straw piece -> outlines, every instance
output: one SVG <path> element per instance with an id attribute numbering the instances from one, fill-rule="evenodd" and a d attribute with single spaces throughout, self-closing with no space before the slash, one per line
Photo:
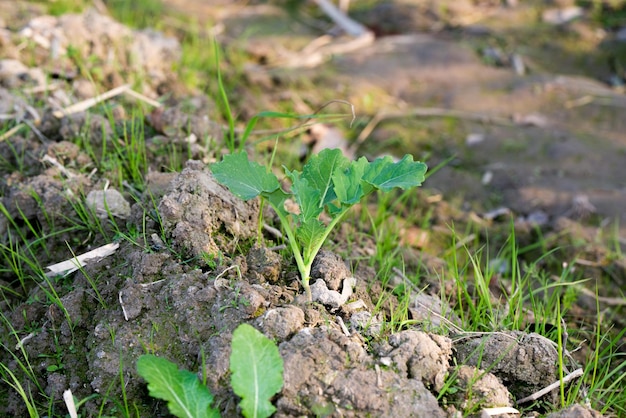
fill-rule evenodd
<path id="1" fill-rule="evenodd" d="M 106 257 L 114 253 L 119 246 L 119 243 L 110 243 L 97 248 L 93 250 L 62 262 L 45 267 L 50 270 L 45 276 L 51 277 L 59 275 L 65 276 L 73 272 L 86 265 L 89 260 Z"/>
<path id="2" fill-rule="evenodd" d="M 92 107 L 101 102 L 118 95 L 123 93 L 130 89 L 130 84 L 125 84 L 102 94 L 94 97 L 74 104 L 61 110 L 53 112 L 53 115 L 58 118 L 61 118 L 65 116 L 84 111 Z"/>

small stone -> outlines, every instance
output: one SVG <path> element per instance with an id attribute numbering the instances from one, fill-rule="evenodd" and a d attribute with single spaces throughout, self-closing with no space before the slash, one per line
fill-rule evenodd
<path id="1" fill-rule="evenodd" d="M 442 302 L 441 298 L 423 293 L 419 293 L 412 296 L 409 311 L 413 320 L 421 321 L 421 325 L 425 330 L 436 329 L 442 327 L 447 328 L 451 325 L 461 326 L 461 320 L 447 303 Z"/>
<path id="2" fill-rule="evenodd" d="M 24 64 L 17 60 L 11 59 L 0 60 L 0 85 L 3 85 L 9 88 L 14 88 L 19 86 L 28 74 L 29 69 Z"/>
<path id="3" fill-rule="evenodd" d="M 421 380 L 425 385 L 433 387 L 436 391 L 440 391 L 443 387 L 452 351 L 450 338 L 445 337 L 413 330 L 406 330 L 393 335 L 388 339 L 392 350 L 385 354 L 392 358 L 396 368 L 402 373 L 404 373 L 410 378 Z"/>
<path id="4" fill-rule="evenodd" d="M 591 409 L 579 404 L 575 404 L 556 412 L 551 413 L 545 416 L 548 418 L 602 418 L 603 415 L 599 412 Z"/>
<path id="5" fill-rule="evenodd" d="M 583 9 L 577 6 L 573 6 L 560 9 L 550 9 L 543 11 L 542 18 L 544 22 L 555 25 L 562 25 L 582 16 L 583 16 Z"/>
<path id="6" fill-rule="evenodd" d="M 275 338 L 281 340 L 285 340 L 303 328 L 305 320 L 305 315 L 302 309 L 293 305 L 289 305 L 284 307 L 280 307 L 267 311 L 262 318 L 261 326 L 265 335 L 271 338 Z"/>
<path id="7" fill-rule="evenodd" d="M 130 214 L 130 205 L 121 194 L 115 189 L 110 188 L 106 190 L 96 190 L 89 193 L 86 198 L 86 202 L 96 213 L 99 218 L 106 219 L 111 215 L 123 219 L 127 218 Z"/>
<path id="8" fill-rule="evenodd" d="M 246 260 L 248 267 L 248 274 L 255 276 L 256 281 L 261 283 L 268 281 L 275 284 L 279 279 L 281 268 L 281 264 L 282 260 L 280 255 L 266 247 L 254 246 L 249 252 L 246 258 Z"/>
<path id="9" fill-rule="evenodd" d="M 321 250 L 315 258 L 312 266 L 311 275 L 312 279 L 323 279 L 326 283 L 329 289 L 337 291 L 340 287 L 342 281 L 346 278 L 351 276 L 351 272 L 346 266 L 341 257 L 329 251 Z"/>
<path id="10" fill-rule="evenodd" d="M 558 354 L 551 341 L 535 333 L 525 333 L 518 331 L 508 331 L 489 334 L 481 337 L 466 339 L 455 343 L 456 359 L 457 363 L 470 365 L 487 369 L 506 383 L 508 389 L 517 399 L 522 398 L 542 389 L 558 379 L 557 372 Z M 551 402 L 556 402 L 558 395 L 555 391 L 543 398 Z"/>
<path id="11" fill-rule="evenodd" d="M 511 65 L 517 75 L 522 76 L 526 74 L 526 66 L 524 61 L 520 54 L 513 54 L 511 57 Z"/>
<path id="12" fill-rule="evenodd" d="M 96 86 L 93 82 L 83 79 L 76 79 L 72 84 L 75 93 L 78 98 L 82 100 L 90 98 L 97 96 L 97 90 Z"/>
<path id="13" fill-rule="evenodd" d="M 483 175 L 481 179 L 481 183 L 484 185 L 488 185 L 492 181 L 493 177 L 493 173 L 491 170 L 487 170 Z"/>
<path id="14" fill-rule="evenodd" d="M 492 374 L 471 366 L 461 365 L 457 371 L 457 378 L 458 386 L 462 389 L 456 394 L 464 404 L 464 409 L 476 409 L 478 406 L 482 408 L 508 407 L 512 406 L 511 395 L 505 386 L 501 383 L 497 377 Z M 472 393 L 471 397 L 466 396 L 468 393 Z"/>
<path id="15" fill-rule="evenodd" d="M 465 141 L 467 146 L 473 146 L 483 142 L 485 139 L 485 135 L 481 133 L 471 133 L 466 137 L 466 141 Z"/>
<path id="16" fill-rule="evenodd" d="M 354 287 L 356 283 L 356 278 L 351 277 L 344 279 L 344 280 L 342 293 L 334 290 L 329 290 L 324 280 L 319 279 L 312 285 L 310 287 L 313 302 L 318 302 L 331 308 L 338 308 L 347 302 L 348 298 L 352 295 Z"/>
<path id="17" fill-rule="evenodd" d="M 350 329 L 359 332 L 366 336 L 370 337 L 374 337 L 380 334 L 382 327 L 382 322 L 378 316 L 374 316 L 369 312 L 364 311 L 360 311 L 353 314 L 350 318 Z"/>

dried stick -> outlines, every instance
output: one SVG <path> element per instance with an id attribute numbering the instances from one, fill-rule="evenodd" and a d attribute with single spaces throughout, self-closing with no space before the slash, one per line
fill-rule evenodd
<path id="1" fill-rule="evenodd" d="M 19 131 L 19 130 L 26 125 L 23 123 L 21 123 L 6 131 L 4 134 L 0 135 L 0 142 L 1 142 L 9 138 Z"/>
<path id="2" fill-rule="evenodd" d="M 53 115 L 58 118 L 61 118 L 65 116 L 84 111 L 94 106 L 99 103 L 109 99 L 125 92 L 130 89 L 130 84 L 125 84 L 101 94 L 94 97 L 74 104 L 70 106 L 60 110 L 53 112 Z"/>
<path id="3" fill-rule="evenodd" d="M 384 120 L 389 119 L 394 119 L 408 117 L 451 117 L 475 121 L 485 123 L 489 123 L 507 126 L 512 126 L 516 124 L 509 118 L 459 110 L 438 108 L 415 108 L 405 111 L 381 111 L 377 113 L 360 133 L 353 147 L 357 147 L 366 140 L 376 127 L 379 124 Z"/>
<path id="4" fill-rule="evenodd" d="M 124 93 L 130 96 L 146 103 L 152 106 L 157 108 L 161 107 L 161 103 L 131 89 L 129 89 L 124 91 Z"/>
<path id="5" fill-rule="evenodd" d="M 352 19 L 328 0 L 312 0 L 345 34 L 354 39 L 343 42 L 331 42 L 332 37 L 325 35 L 314 40 L 300 52 L 272 66 L 289 68 L 314 67 L 326 61 L 329 56 L 346 53 L 361 49 L 373 43 L 375 37 L 374 33 L 361 24 Z"/>
<path id="6" fill-rule="evenodd" d="M 43 162 L 47 162 L 58 169 L 63 174 L 64 174 L 66 178 L 70 179 L 76 177 L 76 175 L 74 174 L 66 168 L 53 157 L 50 156 L 46 154 L 40 161 Z"/>
<path id="7" fill-rule="evenodd" d="M 368 33 L 369 31 L 366 27 L 355 21 L 349 17 L 328 0 L 313 0 L 328 17 L 347 34 L 351 36 L 358 37 Z"/>
<path id="8" fill-rule="evenodd" d="M 583 375 L 584 373 L 582 367 L 574 371 L 566 376 L 561 380 L 553 383 L 543 389 L 517 401 L 517 405 L 523 403 L 536 400 L 548 393 L 557 388 L 562 384 L 564 384 L 574 379 Z"/>

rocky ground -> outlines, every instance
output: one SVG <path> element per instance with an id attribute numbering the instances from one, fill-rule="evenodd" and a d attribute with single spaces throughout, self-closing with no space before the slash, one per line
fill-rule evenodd
<path id="1" fill-rule="evenodd" d="M 174 361 L 180 366 L 205 376 L 223 416 L 237 416 L 238 399 L 230 389 L 228 363 L 232 330 L 246 321 L 277 342 L 285 363 L 284 387 L 274 400 L 278 416 L 397 416 L 456 416 L 493 407 L 525 407 L 516 402 L 559 380 L 557 344 L 530 329 L 466 331 L 459 315 L 458 284 L 443 259 L 452 239 L 451 225 L 481 231 L 478 240 L 505 241 L 512 224 L 521 247 L 544 244 L 520 256 L 521 262 L 542 257 L 546 261 L 536 265 L 552 275 L 565 261 L 590 280 L 572 305 L 566 322 L 594 329 L 597 288 L 604 321 L 623 329 L 620 307 L 626 272 L 623 256 L 626 183 L 622 172 L 625 144 L 624 95 L 606 82 L 615 74 L 597 64 L 606 52 L 589 50 L 587 59 L 568 55 L 561 43 L 515 46 L 536 9 L 513 2 L 427 2 L 385 3 L 353 14 L 378 36 L 372 43 L 302 69 L 297 51 L 313 39 L 317 29 L 290 18 L 277 6 L 224 4 L 206 9 L 206 1 L 164 2 L 170 9 L 211 23 L 226 48 L 245 50 L 248 61 L 241 69 L 243 82 L 233 94 L 246 99 L 237 113 L 250 116 L 285 102 L 298 103 L 303 114 L 310 114 L 328 98 L 353 102 L 359 118 L 353 130 L 342 124 L 314 127 L 290 144 L 297 152 L 328 146 L 333 131 L 336 145 L 359 155 L 412 153 L 433 168 L 447 160 L 418 194 L 422 212 L 431 214 L 428 227 L 409 222 L 407 213 L 393 213 L 408 273 L 419 277 L 419 292 L 406 305 L 391 291 L 406 275 L 389 271 L 384 281 L 373 260 L 377 247 L 370 225 L 356 217 L 341 228 L 315 262 L 312 278 L 324 292 L 353 292 L 347 300 L 317 297 L 314 304 L 303 303 L 297 271 L 274 231 L 267 229 L 264 246 L 257 242 L 259 202 L 242 202 L 214 180 L 207 167 L 224 149 L 224 124 L 213 98 L 187 89 L 171 70 L 182 54 L 179 39 L 150 30 L 132 30 L 97 10 L 51 17 L 29 2 L 5 8 L 0 31 L 1 203 L 2 364 L 14 373 L 49 416 L 66 416 L 61 394 L 69 387 L 77 399 L 88 399 L 80 408 L 82 416 L 167 416 L 166 405 L 150 397 L 134 366 L 139 355 L 151 351 Z M 27 257 L 47 266 L 113 241 L 120 245 L 112 255 L 91 262 L 71 275 L 46 280 Z M 126 83 L 132 85 L 97 109 L 69 114 L 70 105 Z M 15 390 L 0 389 L 0 415 L 27 416 L 27 405 Z M 560 24 L 557 33 L 592 43 L 599 35 L 586 20 Z M 559 409 L 556 389 L 524 412 L 528 416 Z M 579 398 L 578 404 L 550 416 L 600 416 Z M 592 344 L 580 340 L 581 352 L 566 358 L 566 372 L 577 370 Z M 407 324 L 389 326 L 397 309 L 406 309 Z M 507 305 L 493 286 L 495 306 L 504 311 Z M 271 212 L 264 211 L 263 223 L 278 226 Z M 158 108 L 131 92 L 161 101 Z M 124 411 L 124 395 L 138 412 Z M 19 250 L 28 256 L 15 261 L 10 255 Z M 606 32 L 599 48 L 614 40 Z M 141 132 L 146 143 L 129 140 Z M 146 172 L 139 179 L 133 161 Z"/>

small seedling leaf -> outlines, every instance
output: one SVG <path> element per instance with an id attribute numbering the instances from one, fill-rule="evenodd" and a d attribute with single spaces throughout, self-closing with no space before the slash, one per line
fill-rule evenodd
<path id="1" fill-rule="evenodd" d="M 138 373 L 148 382 L 148 389 L 151 396 L 167 401 L 170 413 L 180 418 L 220 418 L 219 411 L 211 407 L 213 397 L 206 387 L 202 385 L 196 375 L 186 370 L 179 370 L 175 364 L 166 359 L 152 355 L 142 355 L 137 362 Z"/>
<path id="2" fill-rule="evenodd" d="M 303 168 L 302 177 L 306 178 L 311 186 L 320 192 L 319 206 L 323 208 L 327 204 L 336 198 L 332 180 L 333 172 L 344 169 L 349 165 L 349 161 L 339 149 L 324 149 L 318 154 L 311 156 Z"/>
<path id="3" fill-rule="evenodd" d="M 427 168 L 426 164 L 419 162 L 414 162 L 412 156 L 407 154 L 401 161 L 394 163 L 391 157 L 388 156 L 377 159 L 370 164 L 363 177 L 366 182 L 386 193 L 396 187 L 404 189 L 418 186 L 422 184 Z"/>
<path id="4" fill-rule="evenodd" d="M 215 163 L 210 166 L 212 172 L 217 181 L 228 187 L 233 194 L 244 200 L 249 200 L 263 193 L 271 193 L 278 189 L 280 185 L 276 176 L 258 163 L 249 160 L 246 152 L 239 152 L 223 156 L 222 162 Z"/>
<path id="5" fill-rule="evenodd" d="M 317 218 L 323 210 L 323 208 L 320 204 L 320 192 L 310 185 L 306 178 L 303 178 L 297 171 L 291 172 L 285 168 L 285 171 L 292 182 L 291 190 L 295 199 L 299 206 L 300 210 L 300 219 L 304 222 Z"/>
<path id="6" fill-rule="evenodd" d="M 232 350 L 230 358 L 231 384 L 233 391 L 242 398 L 240 405 L 244 417 L 251 418 L 267 418 L 276 410 L 270 401 L 271 397 L 281 390 L 283 383 L 283 361 L 275 343 L 251 326 L 247 324 L 242 324 L 233 332 L 232 343 Z"/>
<path id="7" fill-rule="evenodd" d="M 366 158 L 364 156 L 358 160 L 353 162 L 344 170 L 339 170 L 334 173 L 332 178 L 334 185 L 334 189 L 338 199 L 342 204 L 353 205 L 359 202 L 366 193 L 361 182 L 366 169 L 369 164 Z"/>
<path id="8" fill-rule="evenodd" d="M 309 260 L 311 250 L 321 244 L 321 242 L 324 238 L 324 232 L 326 228 L 322 222 L 316 219 L 311 219 L 299 226 L 296 231 L 299 241 L 304 251 L 303 257 L 304 255 Z"/>
<path id="9" fill-rule="evenodd" d="M 350 208 L 376 189 L 387 192 L 395 188 L 407 189 L 418 186 L 424 181 L 427 167 L 424 163 L 413 161 L 411 154 L 396 162 L 390 157 L 379 158 L 370 163 L 364 156 L 356 161 L 351 161 L 338 149 L 324 149 L 318 154 L 312 155 L 304 166 L 302 172 L 285 170 L 286 175 L 291 181 L 291 187 L 285 192 L 274 175 L 255 163 L 249 162 L 245 153 L 224 156 L 223 161 L 213 165 L 212 169 L 217 180 L 228 187 L 235 194 L 245 200 L 260 195 L 268 201 L 279 217 L 300 272 L 303 286 L 311 299 L 309 283 L 312 264 L 317 253 L 332 230 Z M 298 203 L 299 211 L 284 207 L 288 199 Z M 331 219 L 325 224 L 319 218 L 324 211 Z"/>

